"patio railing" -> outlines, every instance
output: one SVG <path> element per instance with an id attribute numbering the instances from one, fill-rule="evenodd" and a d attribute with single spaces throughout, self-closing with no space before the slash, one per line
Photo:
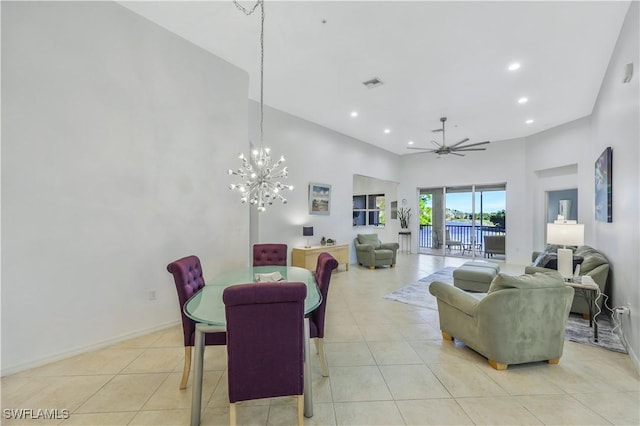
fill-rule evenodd
<path id="1" fill-rule="evenodd" d="M 495 235 L 506 235 L 506 229 L 502 227 L 486 226 L 475 226 L 475 236 L 471 226 L 461 225 L 454 225 L 448 224 L 444 227 L 449 232 L 451 240 L 459 241 L 463 244 L 479 244 L 479 248 L 484 252 L 484 236 Z M 441 248 L 443 237 L 439 238 L 440 247 L 434 247 L 433 229 L 432 225 L 420 225 L 419 234 L 419 247 L 436 249 Z"/>

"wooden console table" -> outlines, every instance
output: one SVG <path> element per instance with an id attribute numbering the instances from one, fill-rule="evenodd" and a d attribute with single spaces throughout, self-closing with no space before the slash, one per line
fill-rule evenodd
<path id="1" fill-rule="evenodd" d="M 317 259 L 320 253 L 324 252 L 328 252 L 337 260 L 339 264 L 345 264 L 346 270 L 349 270 L 349 245 L 346 244 L 339 245 L 315 246 L 307 248 L 293 248 L 291 258 L 293 267 L 294 266 L 305 268 L 311 271 L 316 271 Z"/>

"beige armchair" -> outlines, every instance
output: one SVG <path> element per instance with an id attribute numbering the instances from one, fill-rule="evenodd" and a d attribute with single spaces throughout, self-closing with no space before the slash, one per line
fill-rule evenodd
<path id="1" fill-rule="evenodd" d="M 551 364 L 558 363 L 562 355 L 566 325 L 574 292 L 573 288 L 566 286 L 561 275 L 554 271 L 520 276 L 509 276 L 501 273 L 493 280 L 486 297 L 479 299 L 452 285 L 436 281 L 430 285 L 429 290 L 437 299 L 441 332 L 445 340 L 456 338 L 487 358 L 490 365 L 497 370 L 505 370 L 508 365 L 540 361 L 546 361 Z"/>
<path id="2" fill-rule="evenodd" d="M 373 270 L 378 266 L 384 266 L 388 265 L 394 267 L 396 263 L 396 258 L 399 245 L 397 242 L 391 243 L 382 243 L 379 239 L 377 234 L 358 234 L 354 241 L 356 252 L 357 260 L 360 265 L 368 267 Z"/>

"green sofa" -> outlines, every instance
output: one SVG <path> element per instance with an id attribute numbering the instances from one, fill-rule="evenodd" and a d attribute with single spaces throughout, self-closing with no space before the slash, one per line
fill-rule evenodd
<path id="1" fill-rule="evenodd" d="M 589 275 L 599 287 L 601 292 L 604 293 L 610 269 L 609 262 L 602 253 L 590 246 L 580 246 L 574 250 L 574 255 L 580 256 L 584 259 L 580 266 L 580 275 Z M 582 297 L 574 297 L 570 312 L 582 314 L 587 319 L 590 311 L 586 300 Z M 524 273 L 529 273 L 549 271 L 552 269 L 543 268 L 535 266 L 527 266 Z M 533 252 L 531 261 L 535 263 L 543 252 Z M 599 297 L 597 302 L 601 310 L 604 297 Z M 555 248 L 548 248 L 547 250 L 555 253 Z"/>
<path id="2" fill-rule="evenodd" d="M 394 267 L 396 263 L 396 258 L 399 247 L 399 243 L 382 243 L 379 239 L 377 234 L 358 234 L 354 241 L 356 251 L 357 261 L 360 265 L 367 267 L 371 269 L 375 269 L 375 267 L 388 266 Z"/>
<path id="3" fill-rule="evenodd" d="M 512 276 L 499 273 L 493 281 L 485 297 L 475 296 L 449 284 L 436 281 L 429 286 L 429 292 L 437 298 L 440 326 L 444 340 L 451 340 L 455 337 L 469 347 L 486 357 L 493 368 L 503 371 L 510 364 L 518 364 L 541 361 L 546 361 L 553 364 L 558 363 L 562 355 L 567 321 L 574 292 L 573 288 L 565 284 L 561 275 L 555 271 Z"/>

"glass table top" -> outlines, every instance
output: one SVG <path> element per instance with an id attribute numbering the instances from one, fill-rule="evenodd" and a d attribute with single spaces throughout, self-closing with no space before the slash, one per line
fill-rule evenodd
<path id="1" fill-rule="evenodd" d="M 222 326 L 226 326 L 225 310 L 222 295 L 225 288 L 235 284 L 256 283 L 256 274 L 267 274 L 277 272 L 283 277 L 281 281 L 270 283 L 264 285 L 276 285 L 280 282 L 286 281 L 291 282 L 304 282 L 307 287 L 307 295 L 305 301 L 305 314 L 312 312 L 320 305 L 322 298 L 313 273 L 307 269 L 290 266 L 261 266 L 241 268 L 228 271 L 206 281 L 206 285 L 186 302 L 183 309 L 185 314 L 196 322 Z"/>

